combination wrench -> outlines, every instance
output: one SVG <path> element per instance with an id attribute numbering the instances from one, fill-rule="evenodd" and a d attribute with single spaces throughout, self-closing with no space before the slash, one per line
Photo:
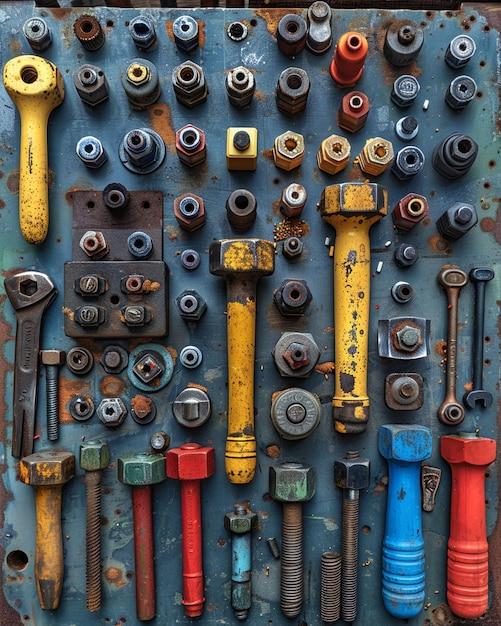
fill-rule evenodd
<path id="1" fill-rule="evenodd" d="M 457 266 L 449 265 L 442 267 L 438 275 L 438 282 L 446 291 L 448 303 L 447 357 L 446 372 L 446 395 L 437 412 L 440 422 L 446 425 L 457 425 L 463 421 L 465 414 L 464 408 L 457 399 L 456 394 L 457 360 L 457 348 L 458 302 L 460 291 L 468 282 L 468 275 Z"/>
<path id="2" fill-rule="evenodd" d="M 14 374 L 13 409 L 12 455 L 17 458 L 31 455 L 33 451 L 33 438 L 35 429 L 38 369 L 43 315 L 57 295 L 56 287 L 50 278 L 43 273 L 32 271 L 24 271 L 5 279 L 4 284 L 5 290 L 10 302 L 16 313 L 15 357 Z"/>

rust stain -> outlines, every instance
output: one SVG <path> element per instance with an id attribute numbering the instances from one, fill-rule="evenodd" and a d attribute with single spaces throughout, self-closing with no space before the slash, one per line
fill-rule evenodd
<path id="1" fill-rule="evenodd" d="M 264 93 L 256 89 L 254 93 L 254 98 L 259 101 L 263 102 L 267 100 L 268 96 Z"/>
<path id="2" fill-rule="evenodd" d="M 488 218 L 483 218 L 480 222 L 481 229 L 485 232 L 490 232 L 494 234 L 495 239 L 497 243 L 501 244 L 501 204 L 499 199 L 492 199 L 498 201 L 498 207 L 496 211 L 496 217 L 495 219 L 487 217 Z"/>
<path id="3" fill-rule="evenodd" d="M 279 458 L 281 454 L 281 450 L 279 446 L 275 444 L 273 444 L 266 447 L 266 452 L 269 457 L 274 459 Z"/>
<path id="4" fill-rule="evenodd" d="M 335 363 L 333 362 L 323 362 L 325 363 L 320 363 L 316 365 L 315 370 L 325 375 L 325 374 L 329 374 L 334 372 L 335 370 Z"/>
<path id="5" fill-rule="evenodd" d="M 101 381 L 99 385 L 99 390 L 103 395 L 108 396 L 118 397 L 125 393 L 126 390 L 124 382 L 119 378 L 112 376 L 105 376 Z"/>
<path id="6" fill-rule="evenodd" d="M 51 8 L 49 10 L 53 17 L 58 20 L 64 20 L 71 16 L 72 13 L 72 9 L 68 8 Z"/>
<path id="7" fill-rule="evenodd" d="M 70 414 L 66 409 L 72 397 L 77 396 L 90 391 L 91 389 L 89 380 L 83 378 L 75 379 L 71 379 L 61 376 L 60 375 L 59 398 L 59 419 L 61 423 L 73 423 L 73 419 Z"/>
<path id="8" fill-rule="evenodd" d="M 438 355 L 443 357 L 447 352 L 447 343 L 444 339 L 435 343 L 435 351 Z"/>
<path id="9" fill-rule="evenodd" d="M 449 245 L 449 242 L 441 237 L 439 234 L 431 236 L 428 240 L 428 244 L 433 251 L 446 254 L 451 254 L 452 250 Z"/>
<path id="10" fill-rule="evenodd" d="M 286 15 L 290 14 L 294 14 L 301 15 L 302 11 L 301 9 L 278 9 L 280 8 L 272 9 L 266 9 L 256 9 L 255 14 L 259 17 L 265 21 L 267 29 L 271 36 L 275 37 L 279 21 Z"/>
<path id="11" fill-rule="evenodd" d="M 176 155 L 175 140 L 175 130 L 173 126 L 170 107 L 164 103 L 156 103 L 147 109 L 152 128 L 160 135 L 165 143 L 170 155 Z"/>
<path id="12" fill-rule="evenodd" d="M 6 204 L 5 203 L 1 198 L 0 201 L 0 210 L 4 208 L 5 208 Z"/>
<path id="13" fill-rule="evenodd" d="M 208 392 L 208 388 L 200 384 L 192 382 L 188 382 L 186 386 L 188 388 L 193 388 L 198 389 L 207 393 Z"/>
<path id="14" fill-rule="evenodd" d="M 169 346 L 165 346 L 166 350 L 170 353 L 175 365 L 178 355 L 178 353 L 173 347 Z"/>
<path id="15" fill-rule="evenodd" d="M 10 41 L 9 46 L 14 56 L 18 56 L 21 52 L 22 48 L 20 39 L 15 39 Z"/>
<path id="16" fill-rule="evenodd" d="M 104 571 L 104 576 L 106 581 L 111 584 L 118 588 L 122 587 L 128 584 L 124 577 L 123 572 L 120 568 L 112 566 Z"/>
<path id="17" fill-rule="evenodd" d="M 17 170 L 13 170 L 8 174 L 6 182 L 6 186 L 9 192 L 14 195 L 19 193 L 19 182 L 20 172 L 17 168 Z"/>
<path id="18" fill-rule="evenodd" d="M 264 158 L 272 162 L 274 162 L 273 153 L 273 148 L 268 149 L 262 150 L 261 149 L 261 153 Z"/>
<path id="19" fill-rule="evenodd" d="M 155 292 L 159 290 L 161 286 L 159 282 L 146 279 L 143 283 L 142 288 L 143 292 Z"/>
<path id="20" fill-rule="evenodd" d="M 134 412 L 138 415 L 148 414 L 150 413 L 153 400 L 149 397 L 141 395 L 135 395 L 131 400 L 131 407 Z"/>

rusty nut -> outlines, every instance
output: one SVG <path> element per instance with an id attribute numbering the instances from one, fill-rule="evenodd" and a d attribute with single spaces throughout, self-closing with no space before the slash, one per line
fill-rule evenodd
<path id="1" fill-rule="evenodd" d="M 338 126 L 343 129 L 353 133 L 359 130 L 365 125 L 370 109 L 370 105 L 368 97 L 363 93 L 359 91 L 351 91 L 343 97 L 338 112 Z"/>
<path id="2" fill-rule="evenodd" d="M 100 231 L 86 231 L 80 240 L 79 245 L 85 254 L 93 260 L 97 260 L 102 258 L 108 254 L 109 248 L 103 233 Z"/>
<path id="3" fill-rule="evenodd" d="M 283 215 L 287 217 L 296 217 L 300 215 L 307 201 L 307 192 L 305 187 L 298 183 L 292 183 L 283 189 L 280 201 L 280 210 Z"/>
<path id="4" fill-rule="evenodd" d="M 207 98 L 208 90 L 203 69 L 198 65 L 191 61 L 186 61 L 173 69 L 172 76 L 172 83 L 177 100 L 188 108 L 192 108 L 204 102 Z"/>
<path id="5" fill-rule="evenodd" d="M 105 426 L 112 427 L 119 427 L 124 421 L 127 414 L 127 409 L 124 403 L 120 398 L 116 397 L 117 398 L 108 398 L 102 399 L 97 409 L 97 414 L 100 420 Z"/>
<path id="6" fill-rule="evenodd" d="M 295 236 L 291 236 L 286 238 L 283 242 L 283 246 L 282 251 L 283 255 L 288 259 L 293 259 L 299 257 L 303 252 L 304 247 L 303 243 L 299 237 Z"/>
<path id="7" fill-rule="evenodd" d="M 401 199 L 393 209 L 392 214 L 393 221 L 396 227 L 404 231 L 408 232 L 428 215 L 429 211 L 429 205 L 427 199 L 423 196 L 416 193 L 409 193 Z"/>
<path id="8" fill-rule="evenodd" d="M 184 229 L 190 232 L 194 231 L 202 227 L 205 223 L 205 215 L 204 202 L 202 198 L 194 194 L 186 193 L 174 199 L 174 214 L 179 225 Z"/>
<path id="9" fill-rule="evenodd" d="M 249 106 L 252 100 L 255 90 L 255 81 L 253 73 L 248 68 L 241 66 L 230 69 L 226 76 L 225 85 L 226 90 L 229 101 L 232 105 L 238 108 L 243 108 Z"/>
<path id="10" fill-rule="evenodd" d="M 293 131 L 287 131 L 275 138 L 273 150 L 273 155 L 275 166 L 284 170 L 289 171 L 301 165 L 304 154 L 304 136 Z"/>
<path id="11" fill-rule="evenodd" d="M 302 316 L 313 297 L 306 281 L 301 279 L 285 279 L 274 293 L 274 300 L 277 307 L 281 314 L 285 316 Z"/>
<path id="12" fill-rule="evenodd" d="M 350 158 L 351 146 L 347 139 L 339 135 L 333 134 L 322 141 L 320 148 L 317 154 L 317 161 L 319 169 L 329 174 L 333 175 L 343 170 L 348 163 Z"/>
<path id="13" fill-rule="evenodd" d="M 373 176 L 377 176 L 386 170 L 391 164 L 394 158 L 393 147 L 390 141 L 379 137 L 368 139 L 362 151 L 359 156 L 359 161 L 360 169 L 365 173 Z"/>
<path id="14" fill-rule="evenodd" d="M 176 151 L 180 161 L 189 167 L 193 167 L 206 161 L 206 141 L 205 132 L 192 124 L 188 124 L 180 129 L 176 133 Z"/>
<path id="15" fill-rule="evenodd" d="M 284 70 L 280 75 L 277 83 L 276 96 L 277 107 L 281 112 L 290 116 L 294 116 L 305 109 L 310 88 L 310 81 L 307 72 L 301 68 L 291 67 Z"/>
<path id="16" fill-rule="evenodd" d="M 301 502 L 310 500 L 315 495 L 316 483 L 316 472 L 313 466 L 292 462 L 287 462 L 269 467 L 269 492 L 273 499 L 282 502 Z"/>
<path id="17" fill-rule="evenodd" d="M 284 332 L 277 342 L 272 352 L 275 364 L 281 376 L 284 377 L 305 378 L 309 376 L 315 367 L 320 357 L 320 351 L 313 337 L 310 333 L 291 332 Z"/>

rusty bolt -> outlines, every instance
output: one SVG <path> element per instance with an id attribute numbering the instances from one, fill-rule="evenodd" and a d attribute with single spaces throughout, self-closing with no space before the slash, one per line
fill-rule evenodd
<path id="1" fill-rule="evenodd" d="M 359 130 L 365 125 L 370 108 L 369 98 L 364 93 L 357 91 L 352 91 L 345 95 L 342 100 L 338 113 L 338 126 L 343 129 L 353 133 Z"/>
<path id="2" fill-rule="evenodd" d="M 310 80 L 306 71 L 303 69 L 295 67 L 291 67 L 286 69 L 280 74 L 277 85 L 276 96 L 277 107 L 282 113 L 293 116 L 301 112 L 306 108 L 308 95 L 310 88 Z"/>
<path id="3" fill-rule="evenodd" d="M 186 61 L 173 69 L 172 76 L 172 83 L 177 100 L 189 108 L 192 108 L 206 100 L 208 94 L 208 90 L 203 69 L 198 65 L 191 61 Z"/>
<path id="4" fill-rule="evenodd" d="M 414 326 L 405 325 L 405 326 L 396 332 L 397 343 L 399 348 L 400 349 L 407 352 L 413 352 L 421 345 L 422 341 L 421 333 L 420 329 Z"/>
<path id="5" fill-rule="evenodd" d="M 289 171 L 301 165 L 305 150 L 304 143 L 304 136 L 293 131 L 287 131 L 275 138 L 273 151 L 273 155 L 275 166 L 284 170 Z"/>
<path id="6" fill-rule="evenodd" d="M 322 141 L 320 148 L 317 154 L 317 161 L 319 169 L 330 174 L 335 174 L 343 170 L 349 162 L 351 147 L 347 139 L 339 135 L 333 134 Z"/>
<path id="7" fill-rule="evenodd" d="M 87 256 L 94 260 L 102 259 L 109 251 L 104 235 L 101 231 L 86 231 L 80 240 L 79 246 Z"/>
<path id="8" fill-rule="evenodd" d="M 201 228 L 205 223 L 205 213 L 204 200 L 199 196 L 192 193 L 186 193 L 174 199 L 174 215 L 179 225 L 185 230 L 191 232 Z"/>
<path id="9" fill-rule="evenodd" d="M 306 367 L 310 362 L 309 353 L 309 349 L 307 345 L 299 343 L 293 342 L 286 349 L 283 354 L 284 359 L 291 369 L 295 370 L 302 367 Z"/>
<path id="10" fill-rule="evenodd" d="M 300 316 L 304 315 L 305 310 L 312 300 L 312 295 L 306 281 L 301 279 L 285 279 L 274 293 L 274 301 L 281 314 L 285 316 Z"/>
<path id="11" fill-rule="evenodd" d="M 276 366 L 281 376 L 286 377 L 306 378 L 310 375 L 320 357 L 320 351 L 311 334 L 310 333 L 290 332 L 284 332 L 277 342 L 272 352 Z"/>
<path id="12" fill-rule="evenodd" d="M 284 240 L 283 245 L 283 254 L 286 258 L 291 259 L 298 257 L 302 254 L 303 250 L 303 243 L 298 236 L 290 236 Z"/>
<path id="13" fill-rule="evenodd" d="M 411 192 L 403 197 L 396 205 L 392 212 L 393 221 L 396 227 L 405 231 L 409 231 L 429 214 L 429 207 L 428 200 L 424 196 Z"/>

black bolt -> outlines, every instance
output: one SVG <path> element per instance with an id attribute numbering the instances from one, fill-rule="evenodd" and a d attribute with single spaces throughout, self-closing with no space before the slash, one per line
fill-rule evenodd
<path id="1" fill-rule="evenodd" d="M 234 148 L 240 151 L 244 151 L 247 150 L 250 144 L 250 135 L 245 131 L 239 131 L 234 134 L 233 141 Z"/>
<path id="2" fill-rule="evenodd" d="M 395 250 L 394 256 L 395 262 L 398 266 L 403 268 L 412 266 L 418 259 L 419 257 L 418 251 L 416 247 L 410 244 L 402 243 Z"/>
<path id="3" fill-rule="evenodd" d="M 66 359 L 66 353 L 61 350 L 41 350 L 40 354 L 41 358 L 41 362 L 45 365 L 46 381 L 47 422 L 47 433 L 49 441 L 56 441 L 59 437 L 59 369 Z"/>
<path id="4" fill-rule="evenodd" d="M 410 134 L 417 128 L 418 124 L 417 119 L 411 116 L 407 116 L 402 119 L 402 131 L 407 134 Z"/>

